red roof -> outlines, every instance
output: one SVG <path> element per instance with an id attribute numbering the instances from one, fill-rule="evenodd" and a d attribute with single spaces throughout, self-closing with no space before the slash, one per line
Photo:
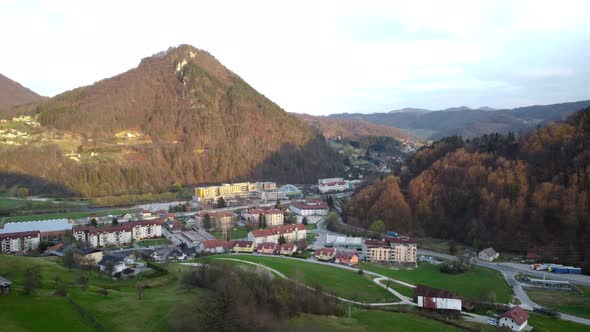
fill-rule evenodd
<path id="1" fill-rule="evenodd" d="M 126 222 L 122 224 L 116 225 L 112 225 L 99 227 L 89 226 L 82 226 L 74 227 L 73 230 L 74 232 L 81 231 L 87 231 L 91 234 L 97 234 L 107 232 L 112 232 L 131 231 L 134 227 L 138 226 L 159 225 L 163 224 L 163 219 L 156 219 L 154 220 L 149 220 L 134 222 Z"/>
<path id="2" fill-rule="evenodd" d="M 38 237 L 40 233 L 40 231 L 25 231 L 27 232 L 22 232 L 6 233 L 0 234 L 0 239 L 7 239 L 5 238 L 14 239 L 26 237 Z"/>
<path id="3" fill-rule="evenodd" d="M 270 209 L 266 211 L 265 214 L 282 214 L 283 212 L 281 210 L 277 209 Z"/>
<path id="4" fill-rule="evenodd" d="M 234 241 L 233 246 L 234 247 L 236 246 L 242 248 L 250 248 L 252 246 L 253 242 L 251 241 L 245 241 L 241 240 L 239 241 Z"/>
<path id="5" fill-rule="evenodd" d="M 277 244 L 270 242 L 264 242 L 260 244 L 256 247 L 257 251 L 264 250 L 275 250 L 277 246 Z"/>
<path id="6" fill-rule="evenodd" d="M 381 240 L 368 239 L 365 241 L 365 245 L 369 247 L 389 247 L 389 245 L 387 241 Z"/>
<path id="7" fill-rule="evenodd" d="M 410 238 L 394 238 L 392 237 L 389 241 L 394 243 L 405 244 L 417 244 L 417 241 L 414 240 Z"/>
<path id="8" fill-rule="evenodd" d="M 322 201 L 323 202 L 312 202 L 314 203 L 306 202 L 307 203 L 299 202 L 292 202 L 290 205 L 302 210 L 309 210 L 324 209 L 328 209 L 328 207 L 327 203 Z"/>
<path id="9" fill-rule="evenodd" d="M 278 251 L 286 250 L 287 251 L 291 251 L 291 252 L 295 250 L 295 244 L 291 243 L 284 243 L 286 244 L 278 245 L 276 249 Z"/>
<path id="10" fill-rule="evenodd" d="M 503 314 L 502 317 L 505 317 L 513 319 L 518 325 L 521 325 L 528 320 L 529 316 L 527 312 L 519 306 L 515 306 Z"/>
<path id="11" fill-rule="evenodd" d="M 202 246 L 206 249 L 211 249 L 220 247 L 224 247 L 225 241 L 217 239 L 212 239 L 214 240 L 206 240 L 201 242 Z"/>
<path id="12" fill-rule="evenodd" d="M 225 211 L 213 211 L 209 212 L 205 211 L 200 211 L 198 214 L 199 217 L 204 217 L 207 215 L 208 215 L 212 218 L 229 217 L 233 217 L 234 215 L 234 213 L 233 212 Z"/>
<path id="13" fill-rule="evenodd" d="M 265 229 L 253 230 L 252 233 L 254 237 L 263 237 L 275 235 L 279 235 L 289 233 L 296 231 L 298 231 L 305 230 L 305 226 L 302 224 L 287 224 L 289 225 L 285 225 L 277 227 Z"/>
<path id="14" fill-rule="evenodd" d="M 263 209 L 251 209 L 249 212 L 249 214 L 254 215 L 264 214 L 265 212 L 265 210 Z"/>
<path id="15" fill-rule="evenodd" d="M 339 252 L 336 254 L 336 258 L 349 260 L 353 258 L 353 257 L 357 255 L 353 252 Z"/>
<path id="16" fill-rule="evenodd" d="M 347 183 L 344 181 L 332 181 L 334 182 L 329 182 L 320 184 L 320 186 L 331 186 L 340 185 L 344 185 Z"/>
<path id="17" fill-rule="evenodd" d="M 422 285 L 417 285 L 415 289 L 414 294 L 416 297 L 419 296 L 427 297 L 442 298 L 461 299 L 461 298 L 452 292 L 451 292 L 447 290 L 434 288 L 428 286 Z"/>
<path id="18" fill-rule="evenodd" d="M 315 256 L 333 256 L 335 253 L 337 251 L 333 248 L 319 248 L 321 249 L 317 249 L 314 253 Z"/>

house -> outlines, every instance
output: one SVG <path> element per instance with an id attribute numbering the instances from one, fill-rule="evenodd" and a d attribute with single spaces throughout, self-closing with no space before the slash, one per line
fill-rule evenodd
<path id="1" fill-rule="evenodd" d="M 8 294 L 10 293 L 10 289 L 12 282 L 9 280 L 1 276 L 0 277 L 0 294 Z"/>
<path id="2" fill-rule="evenodd" d="M 491 262 L 498 258 L 499 257 L 499 253 L 497 253 L 492 247 L 484 249 L 478 253 L 478 258 L 485 261 Z"/>
<path id="3" fill-rule="evenodd" d="M 204 227 L 204 220 L 208 214 L 210 221 L 210 228 L 217 230 L 221 230 L 225 228 L 227 229 L 231 229 L 235 227 L 236 215 L 232 212 L 227 211 L 223 212 L 211 212 L 201 211 L 197 214 L 198 220 L 198 224 Z"/>
<path id="4" fill-rule="evenodd" d="M 164 247 L 166 248 L 159 248 L 155 249 L 151 256 L 156 262 L 165 261 L 173 250 L 173 249 L 169 247 Z"/>
<path id="5" fill-rule="evenodd" d="M 503 314 L 499 321 L 498 326 L 501 327 L 505 326 L 509 328 L 514 331 L 520 331 L 524 329 L 527 325 L 529 316 L 527 312 L 519 306 L 515 306 Z"/>
<path id="6" fill-rule="evenodd" d="M 307 241 L 306 239 L 302 239 L 295 242 L 297 247 L 297 249 L 299 252 L 303 252 L 304 251 L 308 248 Z"/>
<path id="7" fill-rule="evenodd" d="M 135 222 L 126 222 L 123 224 L 98 227 L 92 226 L 85 226 L 73 227 L 72 234 L 76 240 L 90 245 L 95 248 L 109 246 L 123 246 L 131 244 L 134 241 L 141 241 L 145 239 L 156 238 L 162 236 L 162 231 L 163 219 L 157 219 L 155 220 L 147 220 Z"/>
<path id="8" fill-rule="evenodd" d="M 181 249 L 177 248 L 173 248 L 169 254 L 168 253 L 168 258 L 172 259 L 183 260 L 187 259 L 187 255 Z"/>
<path id="9" fill-rule="evenodd" d="M 243 252 L 246 253 L 251 253 L 254 251 L 255 247 L 254 243 L 251 241 L 234 241 L 233 244 L 232 250 L 237 253 Z"/>
<path id="10" fill-rule="evenodd" d="M 330 261 L 334 259 L 336 254 L 336 250 L 333 248 L 320 248 L 315 251 L 314 256 L 315 256 L 317 260 L 326 261 Z"/>
<path id="11" fill-rule="evenodd" d="M 248 240 L 253 242 L 257 245 L 264 242 L 269 242 L 278 243 L 280 237 L 283 236 L 287 242 L 295 242 L 302 239 L 306 239 L 307 233 L 305 226 L 301 224 L 290 224 L 271 228 L 255 230 L 248 233 Z"/>
<path id="12" fill-rule="evenodd" d="M 276 252 L 281 255 L 288 256 L 290 256 L 294 254 L 297 250 L 297 246 L 293 243 L 284 243 L 286 244 L 277 245 Z"/>
<path id="13" fill-rule="evenodd" d="M 74 259 L 79 265 L 84 266 L 95 266 L 102 260 L 103 256 L 103 252 L 94 248 L 83 248 L 81 249 L 77 249 L 74 253 Z"/>
<path id="14" fill-rule="evenodd" d="M 110 271 L 112 275 L 121 272 L 127 268 L 125 262 L 125 257 L 118 255 L 105 255 L 98 263 L 101 272 L 107 273 Z"/>
<path id="15" fill-rule="evenodd" d="M 329 208 L 327 203 L 320 199 L 309 199 L 304 202 L 292 202 L 289 207 L 290 211 L 300 216 L 324 216 L 328 214 Z"/>
<path id="16" fill-rule="evenodd" d="M 263 242 L 265 243 L 258 244 L 256 248 L 257 252 L 263 254 L 274 254 L 278 245 L 276 243 L 268 242 Z"/>
<path id="17" fill-rule="evenodd" d="M 204 252 L 213 253 L 221 253 L 225 252 L 225 247 L 224 249 L 225 241 L 217 239 L 212 239 L 214 240 L 206 240 L 201 242 L 199 246 L 199 249 Z"/>
<path id="18" fill-rule="evenodd" d="M 418 307 L 434 310 L 459 313 L 463 307 L 462 300 L 460 297 L 449 291 L 442 289 L 433 288 L 422 285 L 417 285 L 414 292 L 414 300 L 418 305 Z"/>
<path id="19" fill-rule="evenodd" d="M 66 247 L 65 244 L 61 243 L 58 243 L 58 244 L 48 247 L 43 254 L 43 256 L 49 256 L 53 255 L 55 256 L 62 257 L 64 256 L 64 252 L 63 252 Z"/>
<path id="20" fill-rule="evenodd" d="M 358 264 L 359 260 L 358 255 L 355 254 L 357 253 L 351 252 L 338 252 L 335 257 L 335 262 L 339 264 L 348 265 L 354 265 Z"/>
<path id="21" fill-rule="evenodd" d="M 267 228 L 268 227 L 275 227 L 280 226 L 284 224 L 284 215 L 282 211 L 278 209 L 270 209 L 266 211 L 265 210 L 264 216 Z"/>
<path id="22" fill-rule="evenodd" d="M 351 189 L 351 185 L 347 181 L 342 178 L 330 178 L 326 179 L 318 179 L 318 188 L 321 194 L 327 193 L 342 192 Z"/>

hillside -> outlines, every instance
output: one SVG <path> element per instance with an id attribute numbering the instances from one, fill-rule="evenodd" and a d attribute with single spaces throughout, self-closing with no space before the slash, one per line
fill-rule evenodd
<path id="1" fill-rule="evenodd" d="M 475 109 L 460 107 L 437 111 L 431 111 L 420 109 L 406 109 L 384 113 L 362 114 L 358 113 L 352 114 L 347 113 L 330 115 L 331 118 L 358 119 L 381 125 L 397 127 L 411 134 L 427 139 L 436 140 L 444 137 L 457 135 L 466 138 L 478 137 L 484 134 L 499 133 L 506 134 L 510 132 L 516 133 L 525 132 L 538 126 L 547 124 L 556 121 L 565 120 L 571 113 L 584 108 L 590 106 L 590 101 L 573 102 L 549 105 L 537 105 L 512 109 L 496 110 L 486 107 Z"/>
<path id="2" fill-rule="evenodd" d="M 402 172 L 401 179 L 388 178 L 367 187 L 355 196 L 347 207 L 349 223 L 368 228 L 374 220 L 382 219 L 388 229 L 455 240 L 470 244 L 479 244 L 480 248 L 491 246 L 502 251 L 537 252 L 546 257 L 555 257 L 570 264 L 583 264 L 590 269 L 590 162 L 590 107 L 570 115 L 566 122 L 555 123 L 518 138 L 513 135 L 485 135 L 467 142 L 457 137 L 448 138 L 420 150 Z M 407 217 L 407 204 L 411 209 L 411 217 Z"/>
<path id="3" fill-rule="evenodd" d="M 244 179 L 302 183 L 314 183 L 318 177 L 340 174 L 342 167 L 339 158 L 316 131 L 263 96 L 206 52 L 187 45 L 183 45 L 141 60 L 138 67 L 111 78 L 61 94 L 32 106 L 17 108 L 18 112 L 32 116 L 32 121 L 24 120 L 18 130 L 28 136 L 27 140 L 11 139 L 12 143 L 1 145 L 0 168 L 4 173 L 15 172 L 55 182 L 85 196 L 99 196 L 128 193 L 160 192 L 168 190 L 173 182 L 179 181 L 184 185 Z"/>
<path id="4" fill-rule="evenodd" d="M 0 110 L 9 108 L 18 105 L 30 103 L 44 98 L 29 89 L 1 74 L 0 75 Z"/>
<path id="5" fill-rule="evenodd" d="M 408 138 L 407 134 L 398 128 L 374 124 L 363 120 L 353 119 L 345 119 L 322 116 L 316 116 L 305 114 L 292 113 L 297 117 L 307 123 L 311 126 L 318 129 L 321 134 L 326 138 L 329 138 L 339 136 L 342 138 L 358 139 L 362 137 L 371 136 L 375 136 L 390 137 L 398 139 Z"/>

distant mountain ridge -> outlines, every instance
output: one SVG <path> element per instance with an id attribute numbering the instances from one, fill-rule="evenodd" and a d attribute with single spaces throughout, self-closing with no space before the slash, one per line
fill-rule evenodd
<path id="1" fill-rule="evenodd" d="M 0 75 L 0 109 L 6 109 L 15 106 L 33 102 L 44 98 L 31 90 L 23 86 L 17 82 L 1 74 Z"/>
<path id="2" fill-rule="evenodd" d="M 329 138 L 338 136 L 345 138 L 357 139 L 362 137 L 373 136 L 384 136 L 399 139 L 403 139 L 408 138 L 409 135 L 398 128 L 387 126 L 383 126 L 371 123 L 363 120 L 353 119 L 346 119 L 332 118 L 324 116 L 316 116 L 305 114 L 291 113 L 318 130 L 325 138 Z"/>
<path id="3" fill-rule="evenodd" d="M 546 105 L 538 105 L 509 109 L 496 110 L 488 107 L 481 107 L 477 110 L 462 106 L 439 111 L 431 111 L 423 109 L 406 109 L 384 113 L 375 113 L 369 114 L 353 113 L 333 114 L 328 117 L 337 118 L 363 120 L 371 123 L 399 128 L 409 133 L 422 138 L 434 140 L 444 137 L 458 135 L 467 138 L 475 137 L 496 132 L 504 134 L 510 132 L 518 133 L 527 131 L 538 126 L 544 126 L 552 122 L 565 120 L 570 114 L 590 106 L 590 100 L 573 102 Z"/>
<path id="4" fill-rule="evenodd" d="M 99 81 L 92 85 L 78 88 L 37 103 L 13 108 L 10 115 L 31 115 L 36 127 L 27 127 L 22 121 L 18 130 L 30 137 L 21 144 L 16 137 L 10 145 L 0 143 L 0 174 L 22 174 L 56 182 L 69 190 L 90 197 L 167 191 L 175 181 L 187 185 L 202 183 L 215 183 L 236 180 L 265 180 L 298 183 L 315 183 L 318 177 L 341 175 L 343 168 L 341 159 L 315 130 L 262 95 L 208 53 L 188 45 L 182 45 L 141 60 L 139 66 L 119 75 Z"/>

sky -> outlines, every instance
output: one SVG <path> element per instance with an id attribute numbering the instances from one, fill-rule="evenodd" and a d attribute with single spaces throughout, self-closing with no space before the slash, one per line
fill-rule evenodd
<path id="1" fill-rule="evenodd" d="M 590 1 L 343 1 L 123 1 L 42 1 L 0 0 L 0 25 L 1 37 L 0 72 L 40 94 L 50 96 L 121 73 L 137 66 L 141 59 L 180 44 L 189 44 L 208 51 L 255 88 L 287 111 L 320 115 L 348 112 L 371 113 L 413 107 L 437 110 L 457 106 L 506 108 L 590 99 Z"/>

